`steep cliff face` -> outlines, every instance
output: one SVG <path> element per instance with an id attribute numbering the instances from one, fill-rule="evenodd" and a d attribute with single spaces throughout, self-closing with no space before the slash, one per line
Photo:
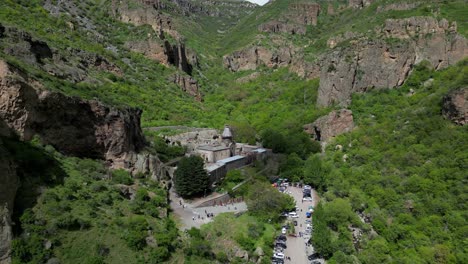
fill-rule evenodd
<path id="1" fill-rule="evenodd" d="M 304 2 L 302 3 L 293 3 L 289 5 L 287 10 L 276 19 L 260 25 L 257 29 L 261 32 L 274 33 L 285 33 L 295 35 L 293 34 L 305 35 L 308 25 L 317 25 L 317 20 L 320 13 L 320 5 L 316 3 L 308 3 Z"/>
<path id="2" fill-rule="evenodd" d="M 288 66 L 292 61 L 292 59 L 296 51 L 289 47 L 283 47 L 275 50 L 271 50 L 264 47 L 258 46 L 254 46 L 235 52 L 231 55 L 227 55 L 223 57 L 224 66 L 233 72 L 247 70 L 255 70 L 258 66 L 263 65 L 271 68 L 274 67 L 279 67 Z"/>
<path id="3" fill-rule="evenodd" d="M 4 147 L 1 137 L 6 137 L 10 135 L 8 128 L 4 122 L 0 119 L 0 184 L 0 254 L 0 264 L 7 264 L 11 263 L 11 240 L 13 237 L 11 215 L 13 213 L 14 199 L 19 185 L 19 181 L 16 172 L 16 166 L 13 160 L 10 159 L 8 151 Z"/>
<path id="4" fill-rule="evenodd" d="M 0 48 L 5 53 L 42 70 L 53 76 L 75 83 L 92 79 L 89 72 L 95 70 L 109 72 L 119 76 L 123 74 L 120 68 L 102 56 L 81 50 L 71 48 L 66 50 L 56 50 L 50 47 L 47 42 L 35 38 L 25 31 L 12 27 L 4 27 L 0 25 L 1 30 L 0 39 Z"/>
<path id="5" fill-rule="evenodd" d="M 450 120 L 459 125 L 464 125 L 468 124 L 468 87 L 457 89 L 452 91 L 443 98 L 442 107 L 442 113 L 444 117 Z"/>
<path id="6" fill-rule="evenodd" d="M 451 25 L 445 20 L 438 21 L 429 17 L 413 17 L 413 18 L 394 20 L 387 20 L 384 27 L 376 33 L 382 35 L 381 40 L 358 39 L 345 48 L 338 48 L 325 55 L 321 60 L 320 84 L 317 101 L 319 106 L 327 106 L 337 103 L 341 105 L 348 105 L 353 92 L 363 92 L 370 88 L 392 88 L 403 84 L 414 65 L 424 60 L 428 60 L 435 69 L 440 69 L 456 63 L 468 55 L 468 47 L 467 40 L 456 32 L 456 24 Z M 387 38 L 398 39 L 397 43 L 388 43 Z"/>
<path id="7" fill-rule="evenodd" d="M 128 152 L 138 152 L 144 147 L 145 141 L 140 126 L 140 120 L 141 110 L 135 109 L 117 109 L 108 107 L 94 100 L 88 101 L 73 97 L 69 97 L 62 94 L 48 91 L 43 91 L 39 86 L 35 87 L 31 86 L 29 81 L 16 70 L 4 62 L 0 62 L 0 118 L 24 140 L 30 140 L 34 135 L 38 135 L 45 144 L 50 144 L 60 151 L 66 154 L 78 156 L 104 159 L 112 161 L 121 158 Z"/>
<path id="8" fill-rule="evenodd" d="M 333 111 L 326 115 L 319 118 L 312 123 L 304 125 L 304 131 L 318 141 L 322 141 L 327 142 L 332 138 L 341 134 L 349 132 L 354 128 L 354 123 L 353 118 L 352 111 L 347 109 L 342 109 L 337 111 Z"/>
<path id="9" fill-rule="evenodd" d="M 8 156 L 2 145 L 1 138 L 0 140 L 0 169 L 2 172 L 0 175 L 0 246 L 0 263 L 3 264 L 11 263 L 11 240 L 13 237 L 11 215 L 13 211 L 13 207 L 14 199 L 19 182 L 16 174 L 14 162 L 7 158 Z"/>
<path id="10" fill-rule="evenodd" d="M 198 101 L 202 101 L 202 95 L 200 91 L 198 83 L 196 80 L 189 76 L 185 76 L 180 74 L 175 74 L 173 77 L 173 82 L 175 83 L 185 92 L 196 99 Z"/>

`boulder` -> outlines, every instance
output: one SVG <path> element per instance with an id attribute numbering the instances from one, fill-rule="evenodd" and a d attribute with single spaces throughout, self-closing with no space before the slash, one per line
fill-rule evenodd
<path id="1" fill-rule="evenodd" d="M 468 123 L 468 87 L 463 88 L 454 90 L 449 93 L 443 98 L 442 105 L 442 115 L 446 118 L 459 125 L 464 125 Z"/>
<path id="2" fill-rule="evenodd" d="M 246 261 L 250 260 L 249 259 L 249 256 L 247 251 L 246 250 L 238 249 L 235 254 L 235 257 L 243 259 Z"/>
<path id="3" fill-rule="evenodd" d="M 343 109 L 331 112 L 327 115 L 319 118 L 312 123 L 304 125 L 304 131 L 308 134 L 312 136 L 315 140 L 327 142 L 332 138 L 338 135 L 349 132 L 354 128 L 354 125 L 352 111 L 347 109 Z"/>

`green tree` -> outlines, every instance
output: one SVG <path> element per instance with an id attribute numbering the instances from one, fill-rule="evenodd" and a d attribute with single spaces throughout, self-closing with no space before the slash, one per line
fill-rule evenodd
<path id="1" fill-rule="evenodd" d="M 209 187 L 209 177 L 207 173 L 204 168 L 204 163 L 202 158 L 198 156 L 192 156 L 188 157 L 185 157 L 181 159 L 175 172 L 175 177 L 174 181 L 176 192 L 183 197 L 191 197 L 196 195 L 203 194 Z"/>
<path id="2" fill-rule="evenodd" d="M 318 154 L 314 154 L 316 155 L 312 155 L 306 160 L 304 168 L 304 182 L 313 186 L 318 190 L 320 191 L 324 190 L 325 186 L 325 177 L 327 172 Z"/>
<path id="3" fill-rule="evenodd" d="M 314 222 L 314 228 L 313 235 L 311 239 L 313 245 L 317 253 L 326 258 L 328 258 L 332 255 L 334 251 L 331 236 L 331 232 L 327 226 L 325 219 L 325 213 L 323 208 L 322 203 L 319 203 L 315 210 L 314 215 L 313 224 Z"/>
<path id="4" fill-rule="evenodd" d="M 271 148 L 274 153 L 284 153 L 286 152 L 288 148 L 288 144 L 284 136 L 279 132 L 275 130 L 270 129 L 266 129 L 262 134 L 262 141 L 263 145 L 267 148 Z"/>

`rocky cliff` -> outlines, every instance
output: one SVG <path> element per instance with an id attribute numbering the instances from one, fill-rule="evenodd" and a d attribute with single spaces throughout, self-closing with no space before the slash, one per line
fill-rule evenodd
<path id="1" fill-rule="evenodd" d="M 11 215 L 13 213 L 14 199 L 19 185 L 19 181 L 16 174 L 16 164 L 9 158 L 9 154 L 5 148 L 4 148 L 1 136 L 5 136 L 7 134 L 0 134 L 0 183 L 1 181 L 0 188 L 0 264 L 7 264 L 11 263 L 11 240 L 13 237 Z M 6 131 L 6 127 L 0 124 L 0 131 Z M 0 123 L 4 122 L 0 118 Z"/>
<path id="2" fill-rule="evenodd" d="M 30 65 L 40 69 L 53 76 L 75 83 L 87 80 L 92 82 L 93 78 L 89 73 L 94 70 L 109 72 L 119 76 L 123 74 L 121 69 L 104 57 L 100 55 L 81 50 L 70 48 L 66 50 L 57 50 L 50 47 L 47 42 L 35 38 L 29 33 L 14 27 L 5 27 L 0 24 L 0 48 L 6 54 L 14 57 Z"/>
<path id="3" fill-rule="evenodd" d="M 21 72 L 2 61 L 0 65 L 0 118 L 24 140 L 30 140 L 34 135 L 38 135 L 45 144 L 50 144 L 60 151 L 66 154 L 78 156 L 104 159 L 112 161 L 120 158 L 129 152 L 138 152 L 144 147 L 145 141 L 140 126 L 141 109 L 117 109 L 106 106 L 95 100 L 88 101 L 73 97 L 69 97 L 59 93 L 42 90 L 39 85 L 32 86 L 33 81 L 28 79 Z"/>
<path id="4" fill-rule="evenodd" d="M 443 19 L 439 21 L 430 17 L 414 17 L 406 19 L 393 19 L 387 20 L 384 27 L 376 32 L 382 37 L 378 40 L 360 39 L 350 42 L 349 46 L 332 50 L 321 59 L 320 64 L 321 71 L 320 76 L 320 84 L 317 101 L 319 106 L 328 106 L 333 104 L 348 105 L 350 101 L 352 92 L 364 92 L 369 89 L 376 88 L 392 88 L 402 85 L 411 71 L 414 65 L 426 59 L 436 69 L 441 69 L 454 64 L 468 55 L 468 41 L 456 32 L 456 23 L 449 24 L 447 20 Z"/>
<path id="5" fill-rule="evenodd" d="M 289 5 L 287 10 L 274 20 L 261 24 L 258 28 L 259 32 L 274 33 L 285 33 L 293 35 L 295 34 L 304 35 L 306 32 L 308 25 L 317 25 L 317 20 L 320 13 L 320 5 L 316 3 L 309 3 L 303 2 L 301 3 L 292 3 Z"/>
<path id="6" fill-rule="evenodd" d="M 332 138 L 338 135 L 349 132 L 354 128 L 354 123 L 353 118 L 352 111 L 347 109 L 342 109 L 337 111 L 333 111 L 328 114 L 317 119 L 312 123 L 303 126 L 305 132 L 315 139 L 315 140 L 327 142 Z"/>
<path id="7" fill-rule="evenodd" d="M 175 83 L 185 92 L 196 99 L 198 101 L 203 101 L 202 96 L 197 80 L 196 80 L 190 76 L 186 76 L 179 74 L 175 74 L 172 79 L 174 83 Z"/>
<path id="8" fill-rule="evenodd" d="M 223 57 L 224 65 L 226 68 L 234 72 L 238 71 L 249 70 L 255 70 L 258 66 L 263 65 L 271 68 L 274 67 L 279 67 L 288 66 L 292 61 L 294 55 L 296 51 L 288 47 L 284 47 L 277 49 L 273 50 L 260 46 L 253 46 L 242 50 L 232 53 L 232 55 L 227 55 Z"/>
<path id="9" fill-rule="evenodd" d="M 468 124 L 468 89 L 467 87 L 458 89 L 452 91 L 443 98 L 442 107 L 442 113 L 444 117 L 450 120 L 459 125 L 464 125 Z"/>

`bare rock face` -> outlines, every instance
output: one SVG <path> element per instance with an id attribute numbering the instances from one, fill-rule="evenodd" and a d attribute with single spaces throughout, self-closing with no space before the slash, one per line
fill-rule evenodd
<path id="1" fill-rule="evenodd" d="M 379 6 L 376 11 L 378 13 L 390 11 L 400 11 L 409 10 L 413 9 L 417 7 L 422 3 L 420 2 L 416 2 L 408 3 L 402 2 L 404 3 L 395 3 L 383 6 Z"/>
<path id="2" fill-rule="evenodd" d="M 26 63 L 41 69 L 52 75 L 75 83 L 83 81 L 89 77 L 88 72 L 90 68 L 111 73 L 120 76 L 122 75 L 122 70 L 102 56 L 84 51 L 70 48 L 65 51 L 58 51 L 53 49 L 44 41 L 34 38 L 27 32 L 11 27 L 4 27 L 0 25 L 0 39 L 4 43 L 4 48 L 3 52 L 19 59 Z M 77 58 L 71 60 L 69 58 Z"/>
<path id="3" fill-rule="evenodd" d="M 317 25 L 317 19 L 320 13 L 320 5 L 316 3 L 292 3 L 284 13 L 277 19 L 270 21 L 259 26 L 258 29 L 260 32 L 275 33 L 285 33 L 293 35 L 295 34 L 304 35 L 307 29 L 306 26 L 311 25 Z"/>
<path id="4" fill-rule="evenodd" d="M 203 101 L 202 97 L 197 80 L 189 76 L 179 75 L 181 74 L 177 74 L 173 76 L 173 82 L 177 84 L 182 90 L 193 97 L 198 101 Z"/>
<path id="5" fill-rule="evenodd" d="M 366 7 L 373 3 L 375 1 L 373 0 L 349 0 L 349 2 L 348 6 L 352 8 L 361 8 Z"/>
<path id="6" fill-rule="evenodd" d="M 14 200 L 19 184 L 19 180 L 16 174 L 16 167 L 13 161 L 9 159 L 7 151 L 3 146 L 3 142 L 0 137 L 0 186 L 0 264 L 7 264 L 11 263 L 11 241 L 13 237 L 11 215 L 13 212 Z"/>
<path id="7" fill-rule="evenodd" d="M 414 50 L 408 45 L 394 46 L 389 46 L 383 41 L 367 41 L 358 44 L 353 47 L 340 50 L 336 50 L 326 56 L 321 65 L 320 84 L 318 93 L 317 104 L 321 106 L 328 106 L 337 103 L 346 107 L 350 102 L 352 93 L 357 92 L 363 92 L 372 87 L 384 88 L 397 86 L 403 84 L 410 71 L 413 64 L 416 58 Z"/>
<path id="8" fill-rule="evenodd" d="M 291 14 L 289 15 L 292 20 L 301 25 L 317 25 L 317 19 L 320 13 L 320 5 L 317 3 L 292 3 L 294 4 L 290 4 L 289 9 L 291 10 Z"/>
<path id="9" fill-rule="evenodd" d="M 445 118 L 450 120 L 459 125 L 464 125 L 468 123 L 468 89 L 466 86 L 465 88 L 457 89 L 452 91 L 447 95 L 443 98 L 442 107 L 442 113 Z"/>
<path id="10" fill-rule="evenodd" d="M 353 92 L 363 92 L 373 88 L 381 89 L 386 88 L 393 88 L 403 84 L 414 66 L 424 60 L 428 60 L 435 69 L 441 69 L 454 64 L 468 56 L 468 43 L 466 39 L 457 33 L 455 24 L 450 24 L 445 20 L 438 21 L 430 17 L 415 17 L 395 20 L 391 19 L 386 21 L 384 28 L 377 32 L 383 39 L 373 41 L 363 38 L 351 41 L 349 46 L 342 48 L 337 48 L 320 58 L 320 85 L 318 93 L 317 104 L 321 106 L 326 106 L 337 104 L 344 106 L 349 104 Z M 389 43 L 384 38 L 398 39 L 397 43 L 393 42 Z"/>
<path id="11" fill-rule="evenodd" d="M 259 26 L 258 29 L 260 32 L 273 33 L 287 33 L 292 35 L 296 34 L 300 35 L 304 35 L 306 32 L 306 27 L 302 25 L 293 24 L 289 24 L 284 22 L 276 21 L 270 21 Z"/>
<path id="12" fill-rule="evenodd" d="M 338 135 L 349 132 L 354 128 L 353 116 L 351 110 L 343 109 L 337 111 L 333 111 L 327 115 L 319 118 L 312 123 L 304 125 L 304 131 L 310 135 L 316 140 L 326 142 L 332 138 Z"/>
<path id="13" fill-rule="evenodd" d="M 224 66 L 233 72 L 245 70 L 255 70 L 259 65 L 264 65 L 270 68 L 288 66 L 292 61 L 293 56 L 296 52 L 294 50 L 288 47 L 283 47 L 272 51 L 264 47 L 257 46 L 253 46 L 240 51 L 237 51 L 230 55 L 223 56 Z"/>
<path id="14" fill-rule="evenodd" d="M 95 100 L 88 101 L 73 97 L 69 97 L 59 93 L 44 91 L 37 87 L 32 87 L 29 81 L 22 76 L 14 69 L 4 62 L 0 62 L 0 91 L 0 118 L 24 140 L 30 140 L 34 135 L 38 135 L 45 144 L 50 144 L 63 153 L 76 156 L 105 159 L 110 161 L 122 158 L 127 152 L 139 152 L 146 144 L 140 126 L 141 109 L 117 109 L 108 107 Z"/>

